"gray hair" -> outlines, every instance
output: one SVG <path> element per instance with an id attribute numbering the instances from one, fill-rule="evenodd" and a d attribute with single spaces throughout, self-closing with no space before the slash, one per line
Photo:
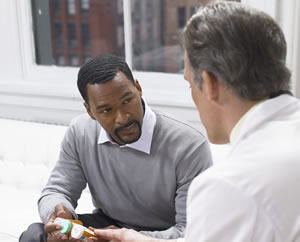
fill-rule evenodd
<path id="1" fill-rule="evenodd" d="M 234 91 L 241 99 L 252 100 L 260 100 L 281 91 L 289 90 L 290 86 L 290 72 L 286 66 L 286 42 L 282 30 L 270 16 L 263 12 L 236 2 L 215 2 L 201 6 L 188 22 L 184 30 L 184 46 L 190 64 L 194 73 L 196 85 L 201 88 L 202 82 L 202 71 L 206 70 Z"/>

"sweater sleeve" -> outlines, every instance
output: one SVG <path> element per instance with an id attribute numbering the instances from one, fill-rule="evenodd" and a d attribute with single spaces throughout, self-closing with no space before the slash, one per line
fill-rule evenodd
<path id="1" fill-rule="evenodd" d="M 45 224 L 48 221 L 50 216 L 54 211 L 56 205 L 61 204 L 68 208 L 73 215 L 74 218 L 78 218 L 75 212 L 75 208 L 77 207 L 77 202 L 81 195 L 82 191 L 86 186 L 86 181 L 81 165 L 79 161 L 79 156 L 76 150 L 76 141 L 75 143 L 76 135 L 74 129 L 74 127 L 70 126 L 67 131 L 62 142 L 59 158 L 51 174 L 47 184 L 43 190 L 40 198 L 38 202 L 38 206 L 41 219 Z"/>
<path id="2" fill-rule="evenodd" d="M 141 232 L 152 237 L 163 239 L 172 239 L 183 238 L 185 233 L 186 221 L 186 205 L 187 195 L 188 189 L 193 179 L 202 172 L 208 168 L 212 165 L 212 160 L 208 142 L 205 139 L 202 143 L 198 141 L 194 148 L 190 147 L 182 152 L 182 155 L 176 165 L 177 189 L 176 188 L 175 206 L 176 212 L 175 221 L 175 225 L 165 230 L 161 231 L 143 231 Z"/>

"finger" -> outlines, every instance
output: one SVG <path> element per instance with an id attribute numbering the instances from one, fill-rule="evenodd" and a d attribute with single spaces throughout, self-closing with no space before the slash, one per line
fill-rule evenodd
<path id="1" fill-rule="evenodd" d="M 48 239 L 52 238 L 51 239 L 51 241 L 54 240 L 52 241 L 61 240 L 62 234 L 58 232 L 51 232 L 53 233 L 48 233 Z"/>
<path id="2" fill-rule="evenodd" d="M 80 242 L 82 240 L 75 239 L 70 235 L 68 239 L 70 241 L 75 241 L 73 242 L 77 241 L 75 242 L 79 241 Z"/>
<path id="3" fill-rule="evenodd" d="M 50 217 L 48 221 L 49 222 L 54 222 L 55 218 L 56 220 L 56 216 L 55 211 Z"/>
<path id="4" fill-rule="evenodd" d="M 89 237 L 88 240 L 88 242 L 93 242 L 98 241 L 98 238 L 94 237 Z"/>
<path id="5" fill-rule="evenodd" d="M 94 227 L 89 226 L 88 229 L 92 231 L 96 230 L 95 229 Z"/>
<path id="6" fill-rule="evenodd" d="M 65 209 L 65 206 L 61 204 L 57 205 L 56 205 L 55 209 L 55 213 L 56 217 L 67 218 L 69 217 L 67 217 L 68 215 L 68 211 L 66 207 Z"/>
<path id="7" fill-rule="evenodd" d="M 52 222 L 48 222 L 44 227 L 45 231 L 48 233 L 50 233 L 61 229 L 62 228 L 61 225 L 55 224 Z"/>
<path id="8" fill-rule="evenodd" d="M 107 229 L 101 230 L 103 229 L 95 229 L 94 232 L 95 234 L 103 239 L 110 240 L 114 240 L 119 241 L 121 240 L 122 230 L 123 229 Z"/>
<path id="9" fill-rule="evenodd" d="M 60 238 L 63 240 L 67 240 L 68 238 L 68 236 L 64 234 L 62 234 Z"/>
<path id="10" fill-rule="evenodd" d="M 120 228 L 114 225 L 110 225 L 104 228 L 102 229 L 120 229 Z"/>

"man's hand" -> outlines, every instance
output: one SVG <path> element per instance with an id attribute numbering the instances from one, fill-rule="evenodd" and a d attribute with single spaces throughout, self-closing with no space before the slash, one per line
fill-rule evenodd
<path id="1" fill-rule="evenodd" d="M 48 222 L 46 223 L 44 228 L 45 230 L 48 234 L 48 240 L 55 241 L 64 240 L 68 239 L 68 236 L 63 234 L 57 233 L 57 231 L 61 229 L 61 226 L 56 224 L 54 224 L 54 219 L 55 221 L 56 217 L 59 217 L 67 219 L 72 219 L 72 215 L 71 213 L 65 206 L 61 205 L 57 205 L 54 212 L 50 217 Z"/>
<path id="2" fill-rule="evenodd" d="M 122 228 L 123 229 L 95 229 L 94 232 L 97 236 L 100 239 L 104 239 L 108 241 L 115 242 L 140 242 L 144 241 L 149 242 L 162 242 L 166 240 L 161 240 L 149 237 L 142 234 L 136 231 L 135 230 Z M 89 242 L 102 241 L 95 238 L 91 238 L 87 241 Z"/>
<path id="3" fill-rule="evenodd" d="M 100 242 L 109 242 L 109 240 L 105 240 L 107 239 L 97 237 L 93 237 L 90 241 L 95 242 L 95 241 Z M 119 229 L 121 228 L 114 226 L 116 225 L 109 225 L 109 226 L 102 228 L 101 229 L 101 230 L 112 229 Z M 88 227 L 88 229 L 92 230 L 94 233 L 96 229 L 92 227 Z"/>

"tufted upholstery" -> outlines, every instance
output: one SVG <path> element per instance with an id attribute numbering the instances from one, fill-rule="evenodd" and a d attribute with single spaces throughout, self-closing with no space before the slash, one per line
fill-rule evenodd
<path id="1" fill-rule="evenodd" d="M 0 233 L 6 233 L 14 235 L 18 237 L 31 223 L 40 221 L 37 208 L 37 201 L 44 186 L 57 159 L 60 148 L 60 144 L 67 127 L 29 122 L 0 119 L 0 213 L 2 218 L 0 221 Z M 76 211 L 79 213 L 90 213 L 93 209 L 89 191 L 85 190 L 80 199 L 78 207 Z"/>

